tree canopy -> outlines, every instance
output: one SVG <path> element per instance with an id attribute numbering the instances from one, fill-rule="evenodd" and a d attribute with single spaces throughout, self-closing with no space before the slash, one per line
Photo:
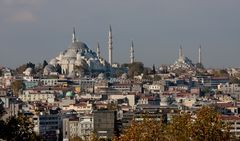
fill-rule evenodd
<path id="1" fill-rule="evenodd" d="M 230 140 L 231 138 L 230 134 L 229 127 L 220 120 L 219 115 L 213 108 L 209 107 L 202 107 L 201 109 L 197 110 L 195 115 L 190 114 L 188 113 L 184 113 L 173 117 L 173 118 L 170 122 L 166 124 L 158 120 L 150 119 L 146 119 L 142 122 L 138 122 L 134 121 L 132 125 L 124 130 L 124 132 L 118 137 L 114 138 L 114 141 L 124 141 L 128 140 L 133 141 L 137 140 L 138 141 L 158 141 L 162 140 L 169 141 L 217 141 Z"/>

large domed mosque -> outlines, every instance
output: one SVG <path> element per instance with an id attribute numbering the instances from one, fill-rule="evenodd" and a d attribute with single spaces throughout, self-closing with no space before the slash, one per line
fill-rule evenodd
<path id="1" fill-rule="evenodd" d="M 48 71 L 46 72 L 48 73 L 52 70 L 48 68 L 53 68 L 52 72 L 56 66 L 59 65 L 61 66 L 61 73 L 65 75 L 71 75 L 69 76 L 75 75 L 76 71 L 76 68 L 81 68 L 81 69 L 93 72 L 99 72 L 108 71 L 110 67 L 109 63 L 107 61 L 100 57 L 100 52 L 99 47 L 98 45 L 97 52 L 97 53 L 91 50 L 85 43 L 80 41 L 76 38 L 75 29 L 76 28 L 73 28 L 72 41 L 68 47 L 67 49 L 62 52 L 56 57 L 50 60 L 49 64 L 46 66 Z"/>

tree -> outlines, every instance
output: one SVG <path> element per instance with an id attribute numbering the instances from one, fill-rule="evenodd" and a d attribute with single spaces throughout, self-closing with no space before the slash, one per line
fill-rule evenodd
<path id="1" fill-rule="evenodd" d="M 27 68 L 32 68 L 34 71 L 35 67 L 35 64 L 31 63 L 33 62 L 28 62 L 30 63 L 27 63 Z"/>
<path id="2" fill-rule="evenodd" d="M 191 133 L 191 115 L 189 114 L 183 113 L 185 114 L 178 115 L 174 117 L 173 118 L 171 122 L 167 125 L 166 132 L 165 137 L 166 135 L 167 140 L 172 141 L 190 141 Z"/>
<path id="3" fill-rule="evenodd" d="M 193 123 L 192 124 L 192 131 L 191 135 L 193 140 L 199 141 L 212 140 L 217 141 L 230 140 L 230 134 L 229 127 L 221 121 L 219 113 L 217 113 L 215 109 L 214 109 L 210 107 L 204 106 L 199 110 L 197 111 L 196 116 Z"/>
<path id="4" fill-rule="evenodd" d="M 22 90 L 26 87 L 25 86 L 23 82 L 23 80 L 15 80 L 13 83 L 12 81 L 11 88 L 13 91 L 13 95 L 14 93 L 17 97 L 18 95 L 20 90 Z"/>
<path id="5" fill-rule="evenodd" d="M 56 71 L 59 75 L 60 74 L 62 73 L 62 69 L 60 65 L 58 63 L 56 66 Z"/>
<path id="6" fill-rule="evenodd" d="M 3 72 L 1 68 L 0 71 L 0 78 L 3 74 Z"/>
<path id="7" fill-rule="evenodd" d="M 24 141 L 31 140 L 39 140 L 39 138 L 35 133 L 33 130 L 34 125 L 33 124 L 28 118 L 22 115 L 20 115 L 17 117 L 14 116 L 9 118 L 5 124 L 3 133 L 4 132 L 3 136 L 0 137 L 3 139 L 5 139 L 11 141 L 19 141 L 26 140 Z"/>
<path id="8" fill-rule="evenodd" d="M 19 74 L 23 74 L 23 73 L 27 68 L 27 64 L 24 64 L 16 68 L 16 73 Z"/>
<path id="9" fill-rule="evenodd" d="M 144 66 L 142 62 L 135 62 L 131 64 L 128 64 L 128 73 L 130 77 L 136 76 L 137 75 L 141 75 L 139 74 L 143 73 L 144 69 Z"/>
<path id="10" fill-rule="evenodd" d="M 152 69 L 152 74 L 156 74 L 156 71 L 154 63 Z"/>
<path id="11" fill-rule="evenodd" d="M 0 98 L 0 120 L 5 113 L 4 103 Z"/>
<path id="12" fill-rule="evenodd" d="M 42 67 L 43 66 L 42 68 L 44 69 L 46 65 L 47 67 L 48 64 L 46 60 L 44 60 L 43 63 Z"/>
<path id="13" fill-rule="evenodd" d="M 229 127 L 221 121 L 218 114 L 215 109 L 205 106 L 200 109 L 196 111 L 196 116 L 188 113 L 184 113 L 179 115 L 174 116 L 172 120 L 168 124 L 164 124 L 160 121 L 152 119 L 145 118 L 143 121 L 139 122 L 134 121 L 131 126 L 125 129 L 123 133 L 119 137 L 115 137 L 112 141 L 124 141 L 128 140 L 133 141 L 158 141 L 162 140 L 169 141 L 223 141 L 230 140 L 230 134 Z"/>
<path id="14" fill-rule="evenodd" d="M 124 130 L 124 133 L 119 136 L 114 138 L 113 141 L 158 141 L 163 140 L 165 139 L 163 135 L 164 127 L 161 121 L 156 120 L 152 119 L 145 118 L 142 122 L 133 121 L 132 125 Z"/>

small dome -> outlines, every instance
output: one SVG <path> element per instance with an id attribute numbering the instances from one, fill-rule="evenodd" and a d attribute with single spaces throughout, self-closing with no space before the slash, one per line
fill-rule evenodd
<path id="1" fill-rule="evenodd" d="M 102 80 L 106 78 L 104 77 L 106 77 L 104 73 L 101 73 L 97 76 L 99 77 L 97 78 Z"/>
<path id="2" fill-rule="evenodd" d="M 32 72 L 32 68 L 27 68 L 23 73 L 23 74 L 28 75 L 30 75 Z"/>
<path id="3" fill-rule="evenodd" d="M 50 74 L 52 72 L 56 72 L 56 70 L 54 66 L 50 64 L 49 64 L 45 66 L 43 73 L 46 75 Z"/>
<path id="4" fill-rule="evenodd" d="M 66 97 L 73 97 L 74 95 L 72 91 L 68 91 L 67 93 L 66 91 Z"/>
<path id="5" fill-rule="evenodd" d="M 127 79 L 128 77 L 127 73 L 123 73 L 121 77 L 123 79 Z"/>
<path id="6" fill-rule="evenodd" d="M 58 60 L 55 58 L 53 59 L 48 63 L 55 66 L 57 64 Z"/>

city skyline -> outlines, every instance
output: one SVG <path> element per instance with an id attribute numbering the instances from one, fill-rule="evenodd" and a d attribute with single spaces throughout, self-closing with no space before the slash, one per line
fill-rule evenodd
<path id="1" fill-rule="evenodd" d="M 112 1 L 108 0 L 87 2 L 85 1 L 55 1 L 21 0 L 17 1 L 11 0 L 4 0 L 0 2 L 0 46 L 1 50 L 0 55 L 0 65 L 11 67 L 16 67 L 27 62 L 40 63 L 44 60 L 50 61 L 51 58 L 68 47 L 71 42 L 72 27 L 76 27 L 76 33 L 79 40 L 87 44 L 95 52 L 99 42 L 101 53 L 105 60 L 108 60 L 108 30 L 110 23 L 113 31 L 113 62 L 124 63 L 129 63 L 129 51 L 132 40 L 134 43 L 135 61 L 141 61 L 147 66 L 166 64 L 173 64 L 178 57 L 178 48 L 182 45 L 184 51 L 184 55 L 189 57 L 194 63 L 198 63 L 198 49 L 200 44 L 202 47 L 202 60 L 204 65 L 208 67 L 240 67 L 238 62 L 240 50 L 239 31 L 240 19 L 238 15 L 240 1 L 232 0 L 228 1 L 220 0 L 206 1 L 191 1 L 187 0 L 177 1 L 159 1 L 155 0 L 148 2 L 143 0 L 121 1 Z"/>

